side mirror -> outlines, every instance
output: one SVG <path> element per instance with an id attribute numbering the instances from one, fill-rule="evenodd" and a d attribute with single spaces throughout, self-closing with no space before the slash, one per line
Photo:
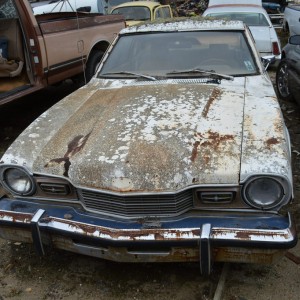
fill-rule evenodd
<path id="1" fill-rule="evenodd" d="M 275 56 L 263 56 L 265 57 L 261 57 L 261 61 L 263 65 L 265 70 L 268 70 L 266 69 L 270 66 L 269 65 L 275 62 Z"/>
<path id="2" fill-rule="evenodd" d="M 300 35 L 294 35 L 290 37 L 288 42 L 290 43 L 288 44 L 296 45 L 300 45 Z"/>

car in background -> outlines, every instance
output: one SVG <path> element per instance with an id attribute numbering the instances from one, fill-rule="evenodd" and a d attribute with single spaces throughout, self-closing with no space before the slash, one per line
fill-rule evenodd
<path id="1" fill-rule="evenodd" d="M 207 16 L 220 19 L 239 20 L 243 21 L 249 28 L 252 34 L 261 57 L 270 56 L 275 56 L 276 65 L 281 57 L 281 45 L 274 27 L 273 26 L 268 14 L 261 4 L 261 0 L 253 1 L 249 5 L 249 1 L 245 1 L 241 0 L 237 2 L 232 0 L 225 0 L 221 2 L 218 0 L 210 0 L 208 8 L 204 11 L 203 16 Z"/>
<path id="2" fill-rule="evenodd" d="M 107 9 L 108 13 L 110 13 L 112 9 L 119 5 L 123 4 L 127 2 L 138 1 L 142 1 L 140 0 L 105 0 L 107 5 Z M 158 0 L 156 1 L 154 0 L 152 1 L 159 2 Z M 144 1 L 146 0 L 142 0 Z"/>
<path id="3" fill-rule="evenodd" d="M 46 4 L 37 6 L 33 6 L 33 13 L 36 15 L 49 13 L 64 12 L 73 12 L 77 11 L 91 13 L 97 13 L 106 14 L 106 7 L 107 5 L 105 0 L 56 0 Z"/>
<path id="4" fill-rule="evenodd" d="M 290 36 L 295 35 L 300 35 L 300 5 L 299 3 L 297 4 L 289 4 L 285 9 L 284 14 L 284 18 L 283 27 L 285 31 L 289 33 Z"/>
<path id="5" fill-rule="evenodd" d="M 274 27 L 275 28 L 282 28 L 283 24 L 284 14 L 283 14 L 286 4 L 287 6 L 287 1 L 285 0 L 276 0 L 270 1 L 266 0 L 262 0 L 262 5 L 263 7 L 267 12 Z"/>
<path id="6" fill-rule="evenodd" d="M 0 183 L 6 192 L 0 198 L 0 238 L 33 243 L 39 254 L 47 253 L 46 246 L 121 262 L 198 262 L 202 274 L 210 274 L 214 262 L 272 263 L 297 243 L 296 225 L 289 213 L 288 204 L 293 198 L 290 141 L 272 83 L 262 64 L 249 30 L 243 22 L 190 18 L 180 18 L 139 24 L 122 29 L 106 52 L 96 74 L 90 82 L 53 106 L 31 124 L 13 143 L 0 160 Z"/>
<path id="7" fill-rule="evenodd" d="M 172 18 L 173 14 L 170 5 L 162 5 L 158 2 L 146 1 L 131 1 L 117 6 L 112 9 L 111 14 L 119 14 L 124 16 L 125 20 L 127 26 L 131 26 L 146 21 L 153 21 L 159 19 L 165 19 Z"/>
<path id="8" fill-rule="evenodd" d="M 296 100 L 300 106 L 300 35 L 294 35 L 289 38 L 288 44 L 283 48 L 282 53 L 282 58 L 280 63 L 277 69 L 276 76 L 276 84 L 279 96 L 284 100 Z"/>

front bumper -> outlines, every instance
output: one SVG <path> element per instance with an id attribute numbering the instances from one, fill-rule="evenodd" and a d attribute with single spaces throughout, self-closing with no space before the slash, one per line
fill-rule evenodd
<path id="1" fill-rule="evenodd" d="M 297 241 L 295 226 L 289 215 L 285 217 L 277 214 L 265 213 L 229 213 L 220 215 L 220 212 L 210 213 L 203 212 L 182 217 L 161 220 L 157 219 L 124 220 L 100 217 L 93 214 L 80 211 L 68 206 L 58 206 L 1 198 L 0 203 L 0 237 L 10 240 L 33 243 L 40 254 L 45 254 L 44 245 L 49 244 L 56 248 L 115 261 L 130 262 L 159 262 L 200 261 L 201 273 L 210 274 L 212 261 L 271 263 L 288 249 L 296 245 Z"/>

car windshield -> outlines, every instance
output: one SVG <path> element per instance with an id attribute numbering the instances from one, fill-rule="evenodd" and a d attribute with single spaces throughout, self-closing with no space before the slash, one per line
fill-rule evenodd
<path id="1" fill-rule="evenodd" d="M 208 14 L 208 16 L 220 19 L 238 20 L 243 21 L 246 25 L 251 26 L 270 26 L 269 22 L 268 21 L 265 16 L 261 13 L 245 12 L 225 12 L 223 13 L 212 13 Z"/>
<path id="2" fill-rule="evenodd" d="M 112 11 L 112 14 L 120 14 L 124 16 L 126 21 L 134 20 L 138 21 L 142 20 L 140 21 L 150 20 L 151 16 L 151 14 L 149 8 L 141 6 L 129 6 L 127 7 L 123 7 L 117 8 Z"/>
<path id="3" fill-rule="evenodd" d="M 236 31 L 224 32 L 226 31 L 197 31 L 181 32 L 171 32 L 131 34 L 121 36 L 115 45 L 100 71 L 98 76 L 108 78 L 116 78 L 135 77 L 139 74 L 154 76 L 181 77 L 203 76 L 206 74 L 198 71 L 212 71 L 217 73 L 235 76 L 241 76 L 257 74 L 258 69 L 248 45 L 242 32 Z"/>

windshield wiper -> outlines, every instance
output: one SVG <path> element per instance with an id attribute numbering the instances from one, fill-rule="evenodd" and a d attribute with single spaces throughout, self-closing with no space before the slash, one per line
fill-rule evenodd
<path id="1" fill-rule="evenodd" d="M 98 74 L 101 76 L 112 75 L 133 75 L 138 77 L 145 78 L 149 80 L 156 81 L 157 79 L 155 77 L 143 74 L 136 73 L 132 72 L 125 71 L 121 71 L 119 72 L 110 72 L 102 74 Z"/>
<path id="2" fill-rule="evenodd" d="M 233 76 L 217 73 L 213 70 L 206 70 L 196 68 L 192 69 L 179 71 L 173 71 L 166 74 L 167 75 L 178 74 L 193 73 L 202 74 L 206 76 L 208 75 L 210 77 L 217 79 L 234 80 L 234 78 Z"/>

